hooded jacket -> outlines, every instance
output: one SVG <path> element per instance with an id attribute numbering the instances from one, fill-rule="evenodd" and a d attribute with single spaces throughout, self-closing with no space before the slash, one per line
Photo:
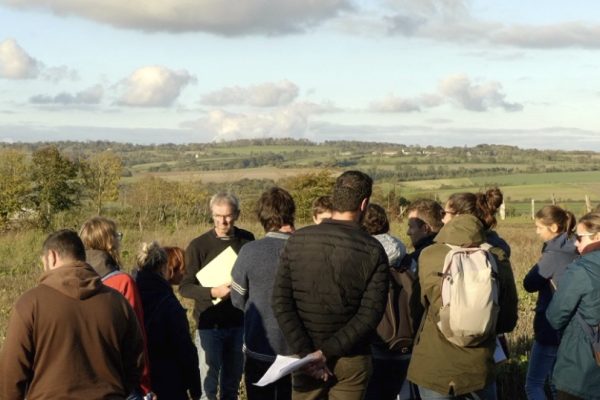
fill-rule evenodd
<path id="1" fill-rule="evenodd" d="M 135 314 L 123 296 L 102 284 L 101 279 L 88 264 L 76 262 L 43 273 L 38 286 L 28 291 L 19 298 L 13 308 L 8 326 L 6 338 L 0 357 L 0 398 L 7 400 L 28 398 L 28 400 L 48 399 L 124 399 L 139 383 L 143 366 L 143 341 Z"/>
<path id="2" fill-rule="evenodd" d="M 416 339 L 410 366 L 408 372 L 408 379 L 418 385 L 443 394 L 453 394 L 457 396 L 483 389 L 495 379 L 495 367 L 493 356 L 496 341 L 494 335 L 477 347 L 459 347 L 448 341 L 437 327 L 441 305 L 441 288 L 442 278 L 438 275 L 442 270 L 445 258 L 450 249 L 446 244 L 464 247 L 478 246 L 485 241 L 485 233 L 482 223 L 473 215 L 458 215 L 445 225 L 436 236 L 434 244 L 423 250 L 419 259 L 419 280 L 421 288 L 421 300 L 426 310 Z M 500 309 L 496 329 L 498 334 L 508 332 L 515 328 L 517 317 L 517 294 L 513 274 L 510 263 L 501 249 L 494 247 L 490 251 L 496 259 L 498 267 L 499 301 Z"/>
<path id="3" fill-rule="evenodd" d="M 560 281 L 567 267 L 577 256 L 577 252 L 574 242 L 569 238 L 567 233 L 563 233 L 555 238 L 545 242 L 542 248 L 542 254 L 540 259 L 531 269 L 525 277 L 523 281 L 524 288 L 529 292 L 539 292 L 535 310 L 534 325 L 535 340 L 544 345 L 558 346 L 560 341 L 559 332 L 551 327 L 545 315 L 546 310 L 552 298 L 554 290 L 553 285 L 556 287 Z"/>
<path id="4" fill-rule="evenodd" d="M 553 374 L 553 382 L 558 389 L 578 397 L 588 399 L 600 399 L 600 367 L 596 364 L 592 351 L 591 344 L 574 313 L 579 313 L 590 327 L 596 325 L 600 322 L 600 243 L 593 243 L 584 249 L 582 256 L 569 265 L 546 311 L 546 315 L 551 326 L 556 329 L 563 330 Z"/>

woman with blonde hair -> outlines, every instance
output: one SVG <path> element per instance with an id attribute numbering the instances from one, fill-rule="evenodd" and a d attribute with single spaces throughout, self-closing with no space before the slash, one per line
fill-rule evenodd
<path id="1" fill-rule="evenodd" d="M 97 216 L 87 220 L 81 227 L 79 235 L 85 247 L 86 253 L 86 262 L 91 265 L 101 278 L 104 284 L 120 292 L 130 303 L 137 317 L 145 341 L 143 308 L 135 280 L 128 274 L 121 271 L 120 248 L 122 233 L 117 230 L 117 224 L 112 220 L 101 216 Z M 145 394 L 150 393 L 150 373 L 148 362 L 147 351 L 144 350 L 146 362 L 140 383 L 141 391 Z"/>
<path id="2" fill-rule="evenodd" d="M 156 242 L 143 243 L 141 250 L 137 256 L 137 266 L 139 270 L 136 277 L 145 314 L 145 326 L 148 337 L 148 352 L 150 359 L 150 369 L 153 387 L 159 399 L 180 400 L 199 399 L 201 394 L 200 379 L 197 350 L 191 339 L 186 312 L 174 294 L 167 277 L 169 275 L 167 251 Z"/>

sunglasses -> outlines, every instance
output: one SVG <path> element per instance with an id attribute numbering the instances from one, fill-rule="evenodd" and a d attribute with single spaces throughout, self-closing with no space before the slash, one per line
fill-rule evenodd
<path id="1" fill-rule="evenodd" d="M 596 235 L 596 233 L 586 233 L 580 234 L 576 233 L 575 232 L 574 237 L 577 242 L 581 242 L 583 238 L 584 237 L 588 237 Z"/>

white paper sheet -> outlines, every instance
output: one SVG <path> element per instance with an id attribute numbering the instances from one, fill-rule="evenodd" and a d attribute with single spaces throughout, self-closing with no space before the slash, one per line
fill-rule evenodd
<path id="1" fill-rule="evenodd" d="M 277 355 L 276 360 L 261 378 L 258 382 L 253 384 L 257 386 L 265 386 L 276 381 L 282 377 L 287 375 L 301 368 L 317 358 L 314 355 L 310 354 L 301 359 L 293 357 Z"/>
<path id="2" fill-rule="evenodd" d="M 202 286 L 207 287 L 215 287 L 231 283 L 232 279 L 231 274 L 237 255 L 230 245 L 212 260 L 197 273 L 196 277 Z M 222 299 L 215 299 L 211 302 L 216 305 Z"/>
<path id="3" fill-rule="evenodd" d="M 196 275 L 196 277 L 202 286 L 207 287 L 214 287 L 223 285 L 231 282 L 231 272 L 237 256 L 234 250 L 229 246 L 199 271 Z"/>

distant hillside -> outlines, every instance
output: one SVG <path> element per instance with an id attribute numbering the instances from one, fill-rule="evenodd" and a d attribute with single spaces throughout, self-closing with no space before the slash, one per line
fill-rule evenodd
<path id="1" fill-rule="evenodd" d="M 181 177 L 181 173 L 205 171 L 244 170 L 265 167 L 280 169 L 342 169 L 355 168 L 364 170 L 380 181 L 406 181 L 494 176 L 506 174 L 590 171 L 600 171 L 600 153 L 588 151 L 567 151 L 524 149 L 514 146 L 483 144 L 471 147 L 455 147 L 421 146 L 386 143 L 350 141 L 328 141 L 321 143 L 286 138 L 282 139 L 258 139 L 213 143 L 143 145 L 103 141 L 75 142 L 51 142 L 0 144 L 0 148 L 15 148 L 30 152 L 50 144 L 57 146 L 62 153 L 74 158 L 85 157 L 93 153 L 110 150 L 120 156 L 126 168 L 126 175 L 131 176 L 143 173 L 168 173 Z"/>

